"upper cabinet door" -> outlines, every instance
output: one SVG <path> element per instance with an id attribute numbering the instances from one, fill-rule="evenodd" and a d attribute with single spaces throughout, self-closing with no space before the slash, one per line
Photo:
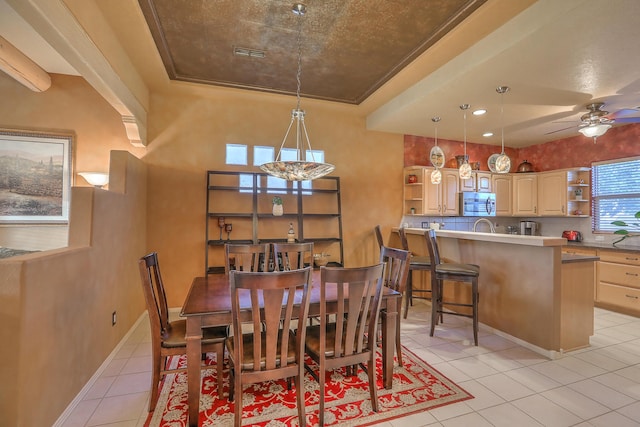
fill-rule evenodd
<path id="1" fill-rule="evenodd" d="M 496 195 L 496 216 L 511 216 L 513 211 L 512 204 L 512 176 L 508 174 L 493 174 L 492 179 L 492 188 Z"/>
<path id="2" fill-rule="evenodd" d="M 518 174 L 513 176 L 513 216 L 538 216 L 537 199 L 537 174 L 533 173 L 526 173 L 524 174 Z"/>
<path id="3" fill-rule="evenodd" d="M 539 214 L 542 216 L 563 216 L 567 215 L 567 174 L 565 170 L 560 172 L 540 173 L 538 176 L 538 198 Z"/>

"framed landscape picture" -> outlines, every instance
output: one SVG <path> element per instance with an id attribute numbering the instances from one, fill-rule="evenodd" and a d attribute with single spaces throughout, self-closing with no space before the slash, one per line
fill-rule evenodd
<path id="1" fill-rule="evenodd" d="M 10 130 L 0 130 L 0 223 L 68 223 L 72 172 L 73 135 L 51 134 Z"/>

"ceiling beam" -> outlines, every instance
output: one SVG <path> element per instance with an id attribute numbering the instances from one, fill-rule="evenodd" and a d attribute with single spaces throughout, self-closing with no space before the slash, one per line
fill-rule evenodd
<path id="1" fill-rule="evenodd" d="M 37 92 L 42 92 L 47 90 L 51 85 L 51 78 L 49 74 L 4 38 L 0 36 L 0 69 L 13 78 L 31 90 Z"/>

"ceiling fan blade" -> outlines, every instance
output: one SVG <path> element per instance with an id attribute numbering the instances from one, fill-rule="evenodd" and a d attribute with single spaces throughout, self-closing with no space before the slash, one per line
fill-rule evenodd
<path id="1" fill-rule="evenodd" d="M 615 121 L 616 124 L 625 123 L 640 123 L 640 117 L 627 117 L 625 118 L 616 118 Z"/>
<path id="2" fill-rule="evenodd" d="M 619 110 L 614 113 L 607 115 L 608 118 L 618 121 L 618 118 L 635 114 L 639 114 L 640 113 L 640 109 L 636 109 L 630 108 L 632 109 L 623 109 Z"/>
<path id="3" fill-rule="evenodd" d="M 548 135 L 553 134 L 559 132 L 560 132 L 577 127 L 577 125 L 573 125 L 565 128 L 559 129 L 545 133 L 545 135 Z"/>

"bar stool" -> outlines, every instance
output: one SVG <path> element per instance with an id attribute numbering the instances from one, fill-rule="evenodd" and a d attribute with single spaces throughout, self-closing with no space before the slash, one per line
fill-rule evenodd
<path id="1" fill-rule="evenodd" d="M 406 289 L 405 298 L 405 308 L 404 317 L 406 320 L 408 313 L 409 305 L 412 304 L 413 293 L 432 293 L 432 291 L 427 289 L 413 289 L 412 280 L 413 271 L 431 271 L 431 261 L 429 257 L 425 256 L 419 256 L 411 255 L 409 266 L 409 272 Z M 401 245 L 403 250 L 409 251 L 408 242 L 403 228 L 398 229 L 400 237 Z"/>
<path id="2" fill-rule="evenodd" d="M 432 312 L 431 315 L 431 325 L 430 336 L 434 335 L 435 327 L 438 322 L 438 317 L 442 320 L 443 313 L 471 318 L 473 323 L 474 346 L 478 346 L 478 305 L 479 295 L 478 288 L 479 266 L 473 264 L 451 263 L 442 263 L 440 257 L 436 237 L 435 230 L 426 230 L 425 236 L 431 259 Z M 471 283 L 471 304 L 443 300 L 443 287 L 444 281 L 450 281 Z M 443 310 L 443 305 L 453 306 L 470 307 L 472 310 L 472 314 L 461 313 Z"/>

